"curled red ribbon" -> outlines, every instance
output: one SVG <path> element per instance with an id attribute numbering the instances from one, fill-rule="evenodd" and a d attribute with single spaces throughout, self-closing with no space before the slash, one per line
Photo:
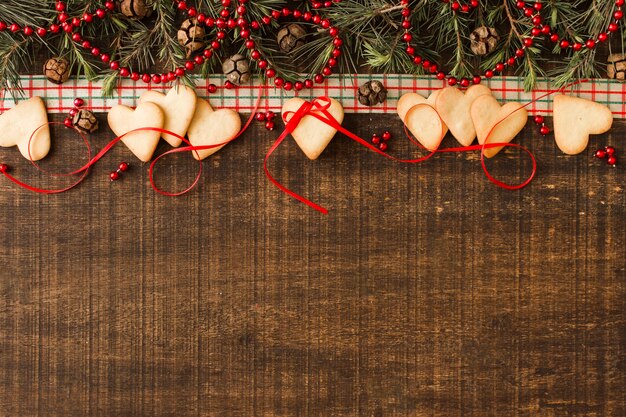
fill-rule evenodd
<path id="1" fill-rule="evenodd" d="M 296 112 L 286 112 L 283 116 L 283 120 L 288 120 L 282 133 L 267 152 L 264 162 L 264 170 L 269 180 L 282 191 L 299 201 L 324 214 L 328 214 L 328 210 L 321 206 L 290 190 L 275 179 L 270 173 L 267 166 L 268 159 L 289 134 L 294 130 L 305 116 L 310 116 L 314 117 L 363 146 L 376 153 L 396 162 L 414 164 L 423 162 L 429 159 L 437 153 L 481 151 L 481 164 L 487 178 L 496 185 L 509 190 L 516 190 L 524 187 L 530 183 L 536 174 L 536 161 L 532 152 L 520 145 L 511 143 L 487 143 L 480 145 L 440 149 L 433 150 L 423 157 L 412 159 L 397 158 L 382 151 L 357 135 L 344 128 L 328 111 L 331 103 L 329 97 L 319 97 L 310 102 L 304 102 Z M 510 185 L 497 179 L 490 174 L 484 160 L 484 150 L 496 147 L 514 147 L 522 149 L 530 156 L 533 166 L 530 176 L 522 184 Z M 492 129 L 508 117 L 508 114 L 504 119 L 500 120 Z"/>
<path id="2" fill-rule="evenodd" d="M 243 127 L 234 137 L 227 141 L 221 143 L 210 145 L 194 146 L 186 139 L 180 135 L 162 128 L 146 127 L 135 129 L 113 139 L 97 154 L 92 159 L 91 154 L 91 147 L 87 138 L 79 129 L 74 128 L 80 135 L 86 145 L 88 162 L 81 167 L 71 172 L 61 174 L 55 173 L 51 173 L 40 167 L 32 158 L 30 151 L 30 145 L 38 131 L 47 126 L 60 125 L 65 126 L 64 123 L 56 122 L 49 122 L 38 127 L 31 135 L 28 142 L 29 158 L 32 165 L 38 170 L 52 176 L 69 176 L 80 175 L 77 181 L 64 188 L 56 189 L 47 189 L 35 187 L 25 183 L 12 176 L 8 171 L 3 171 L 2 174 L 11 181 L 21 187 L 31 191 L 43 194 L 59 194 L 70 190 L 79 185 L 86 177 L 90 168 L 94 165 L 112 149 L 118 142 L 131 133 L 143 131 L 153 131 L 173 136 L 188 145 L 170 150 L 156 157 L 151 163 L 149 169 L 149 180 L 152 187 L 156 192 L 166 196 L 179 196 L 188 192 L 194 188 L 201 178 L 203 166 L 199 156 L 198 151 L 207 150 L 221 147 L 233 141 L 242 135 L 248 128 L 253 120 L 262 98 L 262 91 L 265 86 L 261 85 L 259 88 L 259 93 L 252 113 Z M 198 157 L 199 168 L 196 177 L 190 186 L 179 192 L 170 192 L 162 190 L 155 185 L 154 176 L 154 170 L 155 166 L 159 160 L 168 155 L 182 152 L 194 152 Z"/>

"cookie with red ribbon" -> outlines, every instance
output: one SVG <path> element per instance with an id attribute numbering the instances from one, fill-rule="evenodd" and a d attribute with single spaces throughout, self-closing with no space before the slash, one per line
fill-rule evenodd
<path id="1" fill-rule="evenodd" d="M 341 104 L 337 101 L 331 98 L 327 99 L 326 103 L 320 104 L 320 98 L 311 104 L 300 98 L 295 97 L 286 101 L 283 105 L 282 110 L 282 116 L 285 123 L 289 123 L 295 115 L 299 115 L 298 111 L 305 105 L 311 105 L 310 111 L 299 120 L 297 126 L 290 132 L 293 138 L 301 149 L 309 159 L 314 160 L 318 158 L 334 137 L 337 131 L 336 127 L 332 126 L 335 122 L 340 125 L 344 117 L 344 110 Z M 313 115 L 314 114 L 327 121 L 322 121 Z"/>

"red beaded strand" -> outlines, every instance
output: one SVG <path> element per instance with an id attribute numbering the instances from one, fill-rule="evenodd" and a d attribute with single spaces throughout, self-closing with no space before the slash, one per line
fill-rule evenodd
<path id="1" fill-rule="evenodd" d="M 453 86 L 458 84 L 462 87 L 468 87 L 471 83 L 476 84 L 480 83 L 483 77 L 490 79 L 496 74 L 504 72 L 507 68 L 512 67 L 519 63 L 526 54 L 526 50 L 534 45 L 535 39 L 541 36 L 547 36 L 553 43 L 560 43 L 561 49 L 571 48 L 574 52 L 579 52 L 584 49 L 593 49 L 599 43 L 606 41 L 609 33 L 616 32 L 619 24 L 623 17 L 622 7 L 625 0 L 616 0 L 612 20 L 605 31 L 600 33 L 596 38 L 591 38 L 584 42 L 570 41 L 559 37 L 549 26 L 544 24 L 541 15 L 544 4 L 537 2 L 516 1 L 516 7 L 523 11 L 524 16 L 530 18 L 533 26 L 528 37 L 522 38 L 522 46 L 516 50 L 514 55 L 503 61 L 498 63 L 491 69 L 487 70 L 481 75 L 474 75 L 471 80 L 465 77 L 459 80 L 440 69 L 438 65 L 427 60 L 420 56 L 412 44 L 413 36 L 410 30 L 412 26 L 410 19 L 412 11 L 409 6 L 409 0 L 401 0 L 401 4 L 405 6 L 402 11 L 403 19 L 401 25 L 404 30 L 403 40 L 406 44 L 406 53 L 412 57 L 414 65 L 421 65 L 424 69 L 433 74 L 440 80 L 446 80 L 449 85 Z M 446 4 L 450 0 L 441 0 Z M 459 7 L 455 6 L 453 10 Z"/>
<path id="2" fill-rule="evenodd" d="M 114 1 L 106 1 L 103 8 L 97 8 L 94 13 L 86 12 L 79 18 L 70 18 L 66 11 L 66 4 L 62 1 L 57 1 L 55 8 L 58 13 L 57 18 L 59 24 L 53 23 L 47 28 L 21 28 L 16 24 L 8 25 L 0 21 L 0 31 L 8 29 L 14 32 L 22 31 L 26 37 L 35 33 L 43 38 L 48 32 L 56 33 L 62 30 L 71 35 L 72 40 L 96 56 L 122 77 L 156 84 L 174 81 L 212 57 L 226 36 L 226 30 L 239 29 L 239 36 L 245 40 L 246 48 L 250 50 L 250 56 L 265 73 L 266 78 L 274 78 L 274 84 L 287 90 L 309 88 L 315 83 L 322 83 L 327 76 L 331 75 L 341 53 L 341 46 L 343 42 L 339 36 L 338 28 L 332 26 L 329 20 L 307 11 L 294 10 L 287 8 L 273 11 L 259 22 L 247 20 L 246 0 L 239 0 L 233 18 L 231 14 L 232 0 L 221 0 L 222 7 L 217 18 L 200 13 L 195 7 L 189 7 L 186 1 L 174 1 L 176 8 L 197 19 L 199 23 L 217 31 L 216 36 L 200 54 L 174 70 L 164 74 L 154 74 L 134 72 L 125 67 L 85 39 L 76 30 L 84 23 L 91 23 L 96 18 L 103 19 L 115 9 Z M 288 16 L 318 25 L 323 29 L 327 29 L 335 47 L 332 52 L 332 56 L 320 73 L 314 75 L 313 80 L 309 79 L 292 83 L 276 76 L 276 71 L 255 47 L 251 32 L 259 30 L 263 25 L 270 25 L 273 20 Z M 406 44 L 406 52 L 412 57 L 414 65 L 420 65 L 439 79 L 446 80 L 449 85 L 459 85 L 463 87 L 480 83 L 483 77 L 492 78 L 495 74 L 504 72 L 507 68 L 515 66 L 525 55 L 527 48 L 531 47 L 538 36 L 547 36 L 553 43 L 559 43 L 561 49 L 570 49 L 577 53 L 585 48 L 592 49 L 599 43 L 606 41 L 609 34 L 617 31 L 619 23 L 623 18 L 622 8 L 625 0 L 616 0 L 612 20 L 607 29 L 596 37 L 582 42 L 561 39 L 548 25 L 544 25 L 540 13 L 543 8 L 542 3 L 534 2 L 517 1 L 516 6 L 526 16 L 530 18 L 533 25 L 529 36 L 522 40 L 523 45 L 515 51 L 514 55 L 496 65 L 482 74 L 473 76 L 471 80 L 464 77 L 459 80 L 443 71 L 438 65 L 422 58 L 411 43 L 413 39 L 411 31 L 409 0 L 401 0 L 403 18 L 401 26 L 404 30 L 403 40 Z M 452 11 L 467 13 L 479 6 L 478 0 L 462 3 L 457 0 L 440 0 L 445 3 L 449 3 Z M 312 0 L 311 4 L 314 10 L 329 7 L 340 0 L 324 1 Z M 234 85 L 226 83 L 225 88 L 233 88 Z"/>

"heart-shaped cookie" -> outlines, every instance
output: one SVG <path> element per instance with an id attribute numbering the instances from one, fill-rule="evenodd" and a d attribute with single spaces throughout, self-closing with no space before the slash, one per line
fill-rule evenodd
<path id="1" fill-rule="evenodd" d="M 0 146 L 5 147 L 11 147 L 17 145 L 20 152 L 27 159 L 35 161 L 42 159 L 47 155 L 50 149 L 50 133 L 46 108 L 43 100 L 39 97 L 34 97 L 21 103 L 0 115 Z M 29 140 L 30 142 L 30 157 L 29 154 Z"/>
<path id="2" fill-rule="evenodd" d="M 197 97 L 194 89 L 188 86 L 182 84 L 173 87 L 166 95 L 156 91 L 146 91 L 140 98 L 139 103 L 147 102 L 151 102 L 158 105 L 164 113 L 164 129 L 176 133 L 182 137 L 186 135 L 195 111 Z M 175 136 L 165 133 L 161 135 L 171 146 L 176 147 L 180 146 L 182 140 Z"/>
<path id="3" fill-rule="evenodd" d="M 336 133 L 336 129 L 310 115 L 306 115 L 300 121 L 298 125 L 291 134 L 299 146 L 309 159 L 313 160 L 317 159 L 330 142 Z M 285 114 L 291 112 L 295 113 L 302 105 L 305 101 L 300 98 L 295 97 L 284 102 L 282 109 L 283 120 L 287 123 L 293 114 Z M 344 115 L 344 110 L 340 103 L 333 99 L 329 99 L 331 104 L 327 110 L 341 125 Z M 320 114 L 319 110 L 312 112 Z"/>
<path id="4" fill-rule="evenodd" d="M 511 102 L 501 106 L 495 98 L 491 95 L 484 95 L 475 99 L 471 107 L 471 115 L 477 134 L 479 144 L 490 143 L 509 143 L 525 126 L 528 119 L 528 115 L 527 111 L 521 104 Z M 488 159 L 494 156 L 504 147 L 484 148 L 484 154 Z"/>
<path id="5" fill-rule="evenodd" d="M 194 115 L 188 130 L 188 136 L 190 143 L 194 146 L 200 146 L 213 145 L 229 141 L 237 135 L 241 128 L 241 119 L 237 112 L 227 109 L 220 109 L 216 111 L 211 107 L 208 101 L 198 97 Z M 202 160 L 220 150 L 224 145 L 219 147 L 192 152 L 194 158 Z"/>
<path id="6" fill-rule="evenodd" d="M 470 113 L 471 106 L 475 99 L 483 95 L 491 95 L 491 90 L 484 85 L 478 84 L 470 87 L 464 93 L 455 87 L 448 87 L 441 90 L 436 100 L 436 109 L 443 121 L 448 127 L 450 131 L 460 144 L 464 146 L 469 146 L 474 140 L 476 136 L 476 131 Z"/>
<path id="7" fill-rule="evenodd" d="M 554 131 L 556 143 L 560 150 L 566 154 L 572 155 L 580 153 L 585 150 L 588 144 L 590 134 L 601 134 L 606 132 L 611 128 L 613 121 L 613 117 L 610 109 L 606 106 L 593 101 L 564 95 L 556 95 L 553 100 Z"/>
<path id="8" fill-rule="evenodd" d="M 398 102 L 397 109 L 398 114 L 414 137 L 427 149 L 432 151 L 436 150 L 439 146 L 448 129 L 437 112 L 434 108 L 438 94 L 442 90 L 437 90 L 430 95 L 427 99 L 416 93 L 408 93 L 401 96 Z"/>
<path id="9" fill-rule="evenodd" d="M 139 104 L 135 109 L 122 105 L 115 106 L 108 112 L 108 122 L 111 129 L 118 137 L 137 129 L 150 127 L 157 128 L 163 128 L 164 122 L 164 115 L 160 107 L 153 103 L 149 102 L 145 102 Z M 123 137 L 122 140 L 135 156 L 144 162 L 150 161 L 158 144 L 161 134 L 157 131 L 143 130 L 130 133 Z"/>

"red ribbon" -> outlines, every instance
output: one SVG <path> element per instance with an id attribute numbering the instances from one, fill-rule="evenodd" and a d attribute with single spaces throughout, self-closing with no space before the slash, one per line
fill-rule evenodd
<path id="1" fill-rule="evenodd" d="M 80 175 L 79 179 L 68 187 L 57 189 L 47 189 L 35 187 L 25 183 L 17 179 L 7 172 L 2 172 L 7 178 L 19 186 L 31 191 L 43 194 L 56 194 L 65 192 L 79 185 L 86 177 L 90 168 L 94 165 L 112 149 L 118 142 L 131 133 L 145 131 L 155 131 L 164 134 L 169 134 L 179 139 L 189 146 L 174 149 L 166 152 L 158 157 L 150 163 L 149 173 L 150 183 L 154 190 L 162 194 L 170 196 L 176 196 L 184 194 L 193 188 L 200 179 L 202 171 L 202 164 L 200 160 L 198 173 L 192 185 L 180 192 L 172 193 L 164 191 L 158 188 L 154 182 L 153 170 L 156 163 L 163 157 L 169 154 L 181 152 L 195 152 L 223 146 L 235 139 L 241 134 L 241 132 L 234 138 L 228 141 L 214 145 L 192 146 L 188 140 L 174 132 L 169 131 L 165 129 L 152 127 L 145 127 L 132 130 L 112 140 L 97 154 L 91 159 L 91 148 L 87 139 L 83 133 L 74 128 L 81 136 L 86 144 L 88 155 L 88 161 L 87 163 L 71 172 L 62 174 L 48 172 L 39 166 L 36 162 L 31 160 L 32 165 L 40 171 L 52 176 L 67 176 Z M 29 145 L 37 131 L 48 125 L 64 124 L 57 122 L 51 122 L 37 128 L 33 133 L 29 141 Z M 31 158 L 29 151 L 29 158 Z"/>
<path id="2" fill-rule="evenodd" d="M 251 115 L 241 130 L 230 140 L 217 144 L 212 145 L 194 146 L 186 139 L 179 134 L 161 128 L 147 127 L 135 129 L 113 139 L 97 154 L 92 159 L 91 154 L 91 147 L 87 138 L 79 129 L 73 129 L 80 134 L 87 148 L 87 156 L 88 162 L 80 168 L 68 173 L 51 173 L 40 167 L 32 158 L 30 151 L 30 146 L 37 132 L 46 126 L 61 125 L 65 125 L 59 122 L 49 122 L 38 127 L 31 135 L 29 139 L 28 146 L 29 158 L 33 166 L 38 170 L 51 176 L 69 176 L 80 175 L 77 181 L 67 187 L 59 189 L 47 189 L 35 187 L 25 183 L 12 176 L 8 171 L 2 172 L 6 178 L 21 187 L 31 191 L 43 194 L 56 194 L 68 191 L 80 184 L 86 177 L 90 168 L 94 165 L 112 149 L 118 142 L 131 133 L 145 131 L 153 131 L 173 136 L 188 145 L 183 147 L 172 149 L 156 157 L 151 163 L 149 169 L 149 180 L 152 187 L 156 192 L 166 196 L 179 196 L 188 192 L 194 188 L 200 180 L 202 172 L 202 162 L 199 158 L 198 151 L 207 150 L 221 147 L 233 141 L 242 135 L 248 129 L 254 118 L 262 97 L 262 91 L 265 85 L 261 85 L 259 89 L 259 94 Z M 162 190 L 155 185 L 154 178 L 154 168 L 157 162 L 167 155 L 181 152 L 195 152 L 198 157 L 199 168 L 196 177 L 191 185 L 182 191 L 178 192 L 170 192 Z"/>
<path id="3" fill-rule="evenodd" d="M 267 164 L 270 157 L 288 135 L 294 131 L 304 116 L 313 116 L 361 145 L 376 153 L 389 159 L 401 163 L 420 163 L 429 159 L 437 153 L 481 151 L 481 166 L 487 178 L 493 183 L 500 187 L 510 190 L 518 190 L 528 185 L 533 179 L 536 173 L 537 164 L 533 154 L 526 148 L 520 145 L 511 143 L 486 143 L 479 145 L 439 149 L 431 151 L 423 157 L 412 159 L 402 159 L 389 155 L 343 127 L 328 111 L 332 101 L 327 97 L 320 97 L 310 102 L 304 102 L 296 112 L 286 112 L 283 116 L 284 120 L 288 119 L 283 132 L 269 149 L 264 160 L 264 171 L 269 180 L 282 191 L 301 202 L 324 214 L 328 214 L 328 210 L 290 190 L 279 182 L 270 174 Z M 166 155 L 183 152 L 196 152 L 224 146 L 239 137 L 249 126 L 253 120 L 261 99 L 263 86 L 261 86 L 255 107 L 250 117 L 245 125 L 235 137 L 228 141 L 214 145 L 194 146 L 182 136 L 164 129 L 149 127 L 135 129 L 112 140 L 97 154 L 91 159 L 91 146 L 84 134 L 76 129 L 83 139 L 87 148 L 88 162 L 81 167 L 69 173 L 63 174 L 52 174 L 39 167 L 34 160 L 30 162 L 39 170 L 53 176 L 64 176 L 81 175 L 77 181 L 69 186 L 61 189 L 44 189 L 31 186 L 17 179 L 7 172 L 2 172 L 6 177 L 17 185 L 34 192 L 46 194 L 53 194 L 65 192 L 75 187 L 85 179 L 89 169 L 107 153 L 114 146 L 128 134 L 141 131 L 154 131 L 174 136 L 189 146 L 169 150 L 156 158 L 150 163 L 149 174 L 150 183 L 154 190 L 166 196 L 179 196 L 188 192 L 196 186 L 202 174 L 202 161 L 199 160 L 199 168 L 197 176 L 191 185 L 182 191 L 178 192 L 168 192 L 160 189 L 155 185 L 153 172 L 156 163 Z M 533 166 L 531 174 L 526 180 L 519 184 L 510 185 L 503 182 L 491 175 L 487 168 L 484 158 L 484 150 L 497 147 L 513 147 L 521 149 L 528 154 L 532 161 Z M 525 107 L 536 101 L 569 87 L 587 81 L 581 80 L 570 84 L 558 90 L 550 91 L 521 107 Z M 63 124 L 56 122 L 52 122 L 37 128 L 32 134 L 28 144 L 30 160 L 30 144 L 37 132 L 45 126 Z M 520 109 L 516 109 L 496 123 L 487 136 L 488 139 L 494 129 L 510 115 Z M 423 148 L 421 144 L 415 142 L 407 132 L 409 139 L 414 143 Z"/>
<path id="4" fill-rule="evenodd" d="M 437 149 L 422 157 L 414 159 L 407 159 L 397 158 L 382 151 L 357 135 L 344 128 L 328 111 L 332 101 L 327 97 L 319 97 L 311 102 L 304 102 L 296 112 L 286 112 L 283 116 L 284 121 L 288 119 L 284 131 L 276 140 L 267 153 L 264 162 L 264 170 L 269 180 L 282 191 L 299 201 L 324 214 L 328 214 L 328 210 L 321 206 L 290 190 L 277 181 L 270 173 L 267 167 L 268 159 L 289 134 L 293 132 L 303 118 L 307 116 L 312 116 L 340 132 L 349 138 L 372 151 L 389 159 L 401 163 L 420 163 L 429 159 L 437 153 L 481 151 L 481 164 L 487 178 L 496 185 L 509 190 L 521 189 L 530 183 L 536 174 L 536 161 L 533 154 L 523 146 L 511 143 L 487 143 L 480 145 L 476 145 L 441 149 Z M 526 152 L 532 160 L 533 168 L 529 178 L 519 184 L 510 185 L 498 180 L 489 173 L 484 160 L 484 150 L 496 147 L 516 147 Z M 506 119 L 510 114 L 497 123 L 487 137 L 489 137 L 494 128 Z M 427 104 L 418 104 L 418 106 Z"/>

